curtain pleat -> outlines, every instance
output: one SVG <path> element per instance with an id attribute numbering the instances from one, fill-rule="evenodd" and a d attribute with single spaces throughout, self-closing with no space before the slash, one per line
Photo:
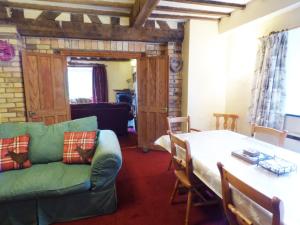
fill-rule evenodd
<path id="1" fill-rule="evenodd" d="M 93 90 L 93 101 L 94 103 L 103 102 L 108 102 L 108 89 L 107 74 L 105 65 L 97 65 L 93 67 L 92 78 L 92 82 L 93 82 L 92 86 Z"/>

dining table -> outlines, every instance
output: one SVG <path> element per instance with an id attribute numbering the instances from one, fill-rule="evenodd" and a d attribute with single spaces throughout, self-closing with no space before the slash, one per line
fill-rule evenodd
<path id="1" fill-rule="evenodd" d="M 300 174 L 297 169 L 289 173 L 282 175 L 276 174 L 256 164 L 252 164 L 232 155 L 232 151 L 239 151 L 249 149 L 253 149 L 279 159 L 283 159 L 293 164 L 300 169 L 300 154 L 287 149 L 270 144 L 242 134 L 226 130 L 213 130 L 207 131 L 175 134 L 179 138 L 189 142 L 193 165 L 193 173 L 217 195 L 222 199 L 221 184 L 221 178 L 217 166 L 217 162 L 221 162 L 227 170 L 244 182 L 260 192 L 271 198 L 276 195 L 283 203 L 282 220 L 284 225 L 300 225 Z M 233 188 L 233 200 L 237 208 L 257 225 L 271 225 L 272 215 L 267 211 L 248 198 L 237 190 Z M 171 147 L 169 135 L 162 135 L 154 143 L 171 153 Z"/>

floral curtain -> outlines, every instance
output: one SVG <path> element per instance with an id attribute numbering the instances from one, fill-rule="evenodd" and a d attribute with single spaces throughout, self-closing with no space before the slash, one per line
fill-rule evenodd
<path id="1" fill-rule="evenodd" d="M 286 90 L 285 79 L 286 81 L 286 59 L 288 35 L 288 31 L 282 31 L 284 32 L 272 33 L 266 37 L 260 38 L 260 45 L 257 56 L 257 60 L 255 74 L 252 91 L 252 100 L 250 108 L 251 122 L 261 126 L 271 127 L 277 129 L 282 129 L 284 121 L 284 113 Z"/>

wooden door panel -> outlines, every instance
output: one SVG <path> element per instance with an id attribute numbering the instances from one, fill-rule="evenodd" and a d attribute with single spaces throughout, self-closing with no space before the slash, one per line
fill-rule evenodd
<path id="1" fill-rule="evenodd" d="M 43 110 L 47 111 L 51 109 L 53 109 L 54 105 L 53 86 L 52 78 L 51 63 L 51 57 L 43 55 L 39 57 L 38 56 L 39 62 L 38 66 L 39 70 L 39 77 L 40 101 L 40 109 Z"/>
<path id="2" fill-rule="evenodd" d="M 150 106 L 156 107 L 157 103 L 156 101 L 157 99 L 157 90 L 156 92 L 157 86 L 157 76 L 156 63 L 157 59 L 153 58 L 151 58 L 149 59 L 148 68 L 147 78 L 148 92 L 147 94 L 149 107 Z"/>
<path id="3" fill-rule="evenodd" d="M 46 125 L 64 121 L 70 119 L 70 113 L 66 80 L 66 62 L 64 57 L 57 55 L 23 52 L 22 56 L 26 102 L 27 116 L 28 121 L 43 121 Z"/>
<path id="4" fill-rule="evenodd" d="M 141 109 L 147 106 L 147 72 L 148 60 L 145 58 L 143 58 L 139 60 L 138 73 L 138 78 L 137 76 L 138 82 L 138 107 Z M 143 109 L 142 111 L 144 111 Z"/>
<path id="5" fill-rule="evenodd" d="M 65 109 L 66 107 L 65 102 L 66 104 L 65 99 L 69 97 L 67 95 L 66 97 L 65 84 L 65 79 L 64 75 L 62 78 L 61 73 L 62 75 L 61 71 L 65 71 L 65 67 L 64 62 L 61 57 L 57 57 L 55 56 L 53 57 L 52 70 L 53 77 L 54 89 L 55 109 Z"/>
<path id="6" fill-rule="evenodd" d="M 166 99 L 168 99 L 169 94 L 168 90 L 169 82 L 169 76 L 158 76 L 157 79 L 157 83 L 156 85 L 157 89 L 156 94 L 157 92 L 156 98 L 157 96 L 156 101 L 158 106 L 163 106 L 164 104 L 166 108 L 168 105 L 166 101 Z M 168 74 L 168 66 L 166 66 L 166 63 L 168 63 L 168 60 L 164 58 L 159 58 L 157 61 L 157 65 L 156 70 L 157 68 L 157 74 Z"/>
<path id="7" fill-rule="evenodd" d="M 23 65 L 24 71 L 27 71 L 30 76 L 24 76 L 24 83 L 25 83 L 32 88 L 32 91 L 26 93 L 26 99 L 27 107 L 34 111 L 39 110 L 40 106 L 39 97 L 39 78 L 38 73 L 39 75 L 38 66 L 38 59 L 37 57 L 33 55 L 34 56 L 29 56 L 25 58 L 23 58 Z"/>
<path id="8" fill-rule="evenodd" d="M 168 86 L 169 77 L 168 62 L 168 58 L 163 56 L 159 57 L 144 58 L 139 60 L 138 65 L 137 77 L 138 79 L 138 141 L 139 147 L 155 149 L 153 142 L 160 136 L 166 133 L 167 126 L 166 122 L 168 101 L 168 93 L 169 95 Z"/>

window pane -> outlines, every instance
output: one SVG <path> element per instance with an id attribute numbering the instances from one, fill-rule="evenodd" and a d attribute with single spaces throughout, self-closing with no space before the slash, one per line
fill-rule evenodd
<path id="1" fill-rule="evenodd" d="M 68 67 L 68 76 L 69 94 L 69 98 L 72 99 L 83 98 L 87 98 L 92 99 L 92 68 L 90 67 Z"/>

